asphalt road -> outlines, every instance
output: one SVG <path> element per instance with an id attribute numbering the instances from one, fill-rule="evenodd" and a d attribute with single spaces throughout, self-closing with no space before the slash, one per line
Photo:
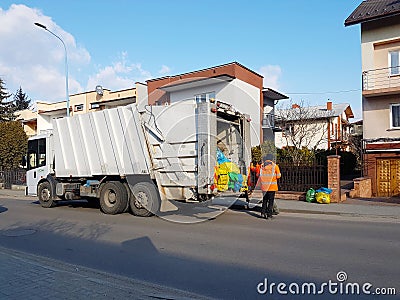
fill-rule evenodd
<path id="1" fill-rule="evenodd" d="M 229 299 L 276 298 L 279 294 L 275 288 L 274 293 L 261 295 L 256 291 L 260 282 L 291 284 L 314 283 L 318 286 L 329 281 L 337 281 L 337 272 L 345 272 L 347 276 L 345 283 L 371 283 L 373 287 L 396 288 L 397 296 L 386 296 L 385 299 L 396 299 L 400 294 L 399 280 L 400 276 L 400 228 L 398 220 L 378 218 L 282 213 L 273 220 L 260 219 L 255 212 L 242 210 L 229 210 L 215 219 L 194 224 L 179 224 L 155 217 L 140 218 L 127 214 L 112 216 L 102 214 L 98 209 L 81 202 L 74 205 L 69 204 L 49 209 L 41 208 L 37 202 L 29 199 L 9 199 L 0 196 L 0 246 L 18 250 L 129 277 L 217 298 Z M 325 286 L 323 298 L 329 298 L 330 294 Z M 260 285 L 261 291 L 266 285 Z M 305 299 L 311 298 L 306 294 Z"/>

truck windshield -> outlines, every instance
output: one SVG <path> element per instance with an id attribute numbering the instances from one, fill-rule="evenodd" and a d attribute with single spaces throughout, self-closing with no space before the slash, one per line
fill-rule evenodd
<path id="1" fill-rule="evenodd" d="M 28 141 L 28 157 L 27 161 L 28 165 L 28 170 L 37 168 L 46 165 L 46 140 L 47 139 L 43 138 L 41 139 L 37 139 Z"/>

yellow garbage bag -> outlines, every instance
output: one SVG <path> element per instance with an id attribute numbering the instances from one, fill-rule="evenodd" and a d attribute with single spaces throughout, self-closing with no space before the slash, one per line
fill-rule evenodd
<path id="1" fill-rule="evenodd" d="M 218 166 L 220 171 L 227 174 L 228 173 L 235 173 L 239 174 L 240 172 L 240 170 L 238 166 L 234 163 L 230 162 L 224 162 Z"/>
<path id="2" fill-rule="evenodd" d="M 318 203 L 325 204 L 329 204 L 330 202 L 330 194 L 329 194 L 322 192 L 318 192 L 315 194 L 315 198 Z"/>
<path id="3" fill-rule="evenodd" d="M 240 192 L 243 192 L 248 191 L 247 178 L 247 176 L 246 175 L 242 175 L 243 177 L 243 181 L 242 186 L 240 190 Z"/>
<path id="4" fill-rule="evenodd" d="M 215 168 L 214 179 L 214 183 L 217 188 L 218 191 L 222 192 L 228 190 L 229 177 L 228 173 L 225 173 L 225 171 L 220 169 L 217 165 Z"/>

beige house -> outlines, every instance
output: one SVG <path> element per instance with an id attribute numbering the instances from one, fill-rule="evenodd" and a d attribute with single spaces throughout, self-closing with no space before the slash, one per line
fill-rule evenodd
<path id="1" fill-rule="evenodd" d="M 391 0 L 369 1 L 361 3 L 345 21 L 345 26 L 360 24 L 361 28 L 362 81 L 363 134 L 364 170 L 364 175 L 370 177 L 372 181 L 372 192 L 374 196 L 400 196 L 400 62 L 400 2 Z"/>
<path id="2" fill-rule="evenodd" d="M 136 102 L 136 88 L 127 89 L 118 91 L 111 91 L 98 86 L 95 91 L 88 92 L 70 95 L 70 115 L 82 114 L 87 112 L 101 110 L 118 106 L 125 105 Z M 52 103 L 40 101 L 37 101 L 34 108 L 24 110 L 16 112 L 17 118 L 15 119 L 22 123 L 25 131 L 28 136 L 32 136 L 44 131 L 51 129 L 51 123 L 52 119 L 58 118 L 66 116 L 67 110 L 66 101 Z"/>

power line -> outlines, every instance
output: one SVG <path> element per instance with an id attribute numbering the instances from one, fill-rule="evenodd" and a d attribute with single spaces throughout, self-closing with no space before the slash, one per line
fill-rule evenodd
<path id="1" fill-rule="evenodd" d="M 292 93 L 289 92 L 284 94 L 291 95 L 315 95 L 330 94 L 347 93 L 354 92 L 358 92 L 362 90 L 360 89 L 353 89 L 351 90 L 334 91 L 320 92 L 308 92 L 298 93 L 300 92 Z"/>

